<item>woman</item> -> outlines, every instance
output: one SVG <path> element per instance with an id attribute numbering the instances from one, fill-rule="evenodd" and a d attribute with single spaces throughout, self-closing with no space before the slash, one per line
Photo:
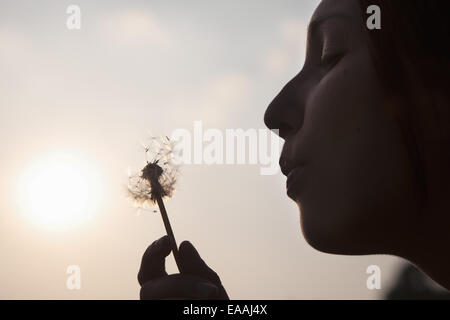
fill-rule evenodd
<path id="1" fill-rule="evenodd" d="M 390 254 L 405 258 L 416 265 L 444 287 L 450 289 L 450 259 L 448 255 L 450 247 L 450 204 L 447 200 L 450 196 L 450 126 L 449 55 L 446 43 L 450 32 L 447 16 L 450 6 L 447 1 L 427 0 L 340 0 L 323 0 L 316 10 L 309 25 L 306 59 L 303 69 L 283 89 L 266 110 L 265 121 L 269 128 L 277 131 L 285 141 L 280 163 L 283 172 L 287 177 L 287 194 L 299 205 L 302 231 L 308 243 L 317 250 L 328 253 L 352 255 L 373 254 Z M 164 268 L 164 259 L 171 250 L 166 236 L 149 247 L 143 258 L 138 278 L 141 285 L 141 298 L 150 299 L 175 298 L 228 299 L 227 295 L 216 273 L 208 267 L 188 241 L 179 245 L 183 273 L 168 276 Z M 381 10 L 381 29 L 368 30 L 366 22 L 370 15 L 366 11 L 369 5 L 378 5 Z"/>

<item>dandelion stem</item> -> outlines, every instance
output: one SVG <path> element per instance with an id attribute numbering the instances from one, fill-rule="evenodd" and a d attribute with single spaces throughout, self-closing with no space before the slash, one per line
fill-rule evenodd
<path id="1" fill-rule="evenodd" d="M 171 227 L 167 213 L 161 196 L 156 194 L 156 198 L 161 214 L 165 227 L 168 236 L 176 264 L 179 271 L 181 272 L 179 260 L 179 254 L 178 249 L 174 235 Z"/>

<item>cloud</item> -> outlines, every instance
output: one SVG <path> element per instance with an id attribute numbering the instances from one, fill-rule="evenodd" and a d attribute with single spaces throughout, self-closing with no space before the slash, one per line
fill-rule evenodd
<path id="1" fill-rule="evenodd" d="M 272 49 L 265 53 L 262 60 L 265 69 L 272 74 L 278 74 L 287 71 L 292 66 L 298 67 L 298 61 L 304 60 L 304 55 L 306 44 L 306 35 L 307 25 L 303 20 L 293 19 L 285 19 L 279 23 L 278 29 L 279 43 Z"/>
<path id="2" fill-rule="evenodd" d="M 284 49 L 282 48 L 277 48 L 268 52 L 264 58 L 264 64 L 266 69 L 271 73 L 278 73 L 283 71 L 286 70 L 288 64 L 290 59 L 289 53 Z"/>
<path id="3" fill-rule="evenodd" d="M 0 29 L 0 39 L 2 39 L 0 42 L 0 54 L 1 60 L 6 66 L 17 61 L 23 61 L 27 57 L 31 47 L 25 37 L 19 33 L 4 29 Z"/>
<path id="4" fill-rule="evenodd" d="M 250 77 L 244 72 L 229 72 L 213 78 L 205 85 L 196 90 L 190 90 L 176 96 L 171 101 L 170 105 L 173 110 L 183 111 L 187 113 L 183 115 L 178 115 L 182 121 L 202 120 L 218 126 L 223 125 L 231 117 L 236 116 L 236 113 L 242 112 L 242 108 L 247 108 L 252 90 L 252 85 Z"/>
<path id="5" fill-rule="evenodd" d="M 115 12 L 104 15 L 99 20 L 98 28 L 101 36 L 115 44 L 121 46 L 149 46 L 165 47 L 170 44 L 170 37 L 169 33 L 157 19 L 148 11 L 138 10 L 124 10 L 126 11 Z"/>
<path id="6" fill-rule="evenodd" d="M 280 34 L 286 45 L 296 46 L 301 45 L 305 45 L 306 41 L 306 37 L 307 25 L 303 20 L 290 19 L 286 19 L 280 23 L 279 30 L 280 30 Z"/>
<path id="7" fill-rule="evenodd" d="M 203 103 L 206 107 L 211 104 L 221 105 L 220 107 L 229 107 L 237 103 L 241 102 L 243 98 L 247 96 L 250 84 L 249 78 L 246 74 L 242 73 L 228 73 L 221 77 L 217 78 L 209 85 L 205 91 L 205 95 L 203 98 Z"/>

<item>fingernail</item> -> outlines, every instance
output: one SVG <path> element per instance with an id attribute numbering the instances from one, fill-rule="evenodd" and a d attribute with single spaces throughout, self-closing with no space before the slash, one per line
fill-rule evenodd
<path id="1" fill-rule="evenodd" d="M 206 299 L 211 297 L 216 293 L 218 292 L 218 288 L 214 285 L 210 283 L 206 282 L 199 282 L 196 286 L 195 291 L 195 295 L 196 295 L 198 299 Z"/>

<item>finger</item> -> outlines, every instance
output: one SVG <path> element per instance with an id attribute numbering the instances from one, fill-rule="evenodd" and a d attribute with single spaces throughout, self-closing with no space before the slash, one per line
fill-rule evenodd
<path id="1" fill-rule="evenodd" d="M 138 273 L 138 281 L 141 286 L 145 283 L 152 279 L 162 277 L 167 275 L 165 268 L 165 259 L 170 253 L 171 249 L 168 236 L 167 235 L 153 242 L 147 249 L 144 254 L 142 258 L 140 269 Z"/>
<path id="2" fill-rule="evenodd" d="M 229 298 L 228 294 L 223 286 L 219 277 L 216 272 L 209 267 L 200 256 L 198 252 L 192 244 L 188 241 L 183 241 L 180 245 L 179 251 L 180 261 L 180 273 L 187 275 L 193 275 L 210 281 L 214 284 L 219 288 L 219 295 L 217 299 L 223 299 L 228 300 Z"/>
<path id="3" fill-rule="evenodd" d="M 178 274 L 174 274 L 161 278 L 153 279 L 143 285 L 140 292 L 140 298 L 143 300 L 170 299 L 218 299 L 219 292 L 219 288 L 210 282 L 195 276 Z"/>
<path id="4" fill-rule="evenodd" d="M 220 278 L 204 261 L 200 256 L 198 252 L 192 244 L 188 241 L 183 241 L 180 246 L 179 250 L 180 262 L 181 273 L 186 274 L 194 275 L 208 280 L 216 284 L 221 284 Z"/>

